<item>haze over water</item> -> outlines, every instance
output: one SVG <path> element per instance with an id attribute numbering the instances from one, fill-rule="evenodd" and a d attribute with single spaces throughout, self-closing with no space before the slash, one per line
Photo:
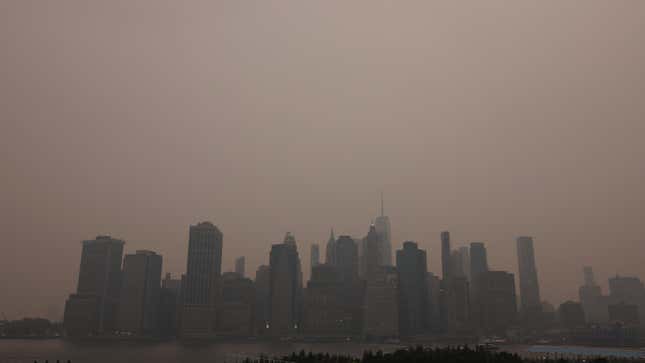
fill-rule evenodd
<path id="1" fill-rule="evenodd" d="M 379 192 L 385 193 L 385 211 L 391 218 L 393 249 L 412 239 L 428 252 L 429 270 L 440 272 L 439 231 L 449 229 L 457 246 L 473 241 L 486 241 L 491 268 L 517 271 L 514 238 L 519 235 L 534 235 L 542 296 L 554 304 L 576 297 L 583 265 L 593 265 L 605 290 L 607 277 L 616 273 L 645 277 L 644 217 L 645 95 L 645 3 L 604 1 L 527 3 L 497 1 L 393 3 L 384 1 L 268 2 L 202 2 L 114 1 L 106 2 L 4 0 L 0 5 L 0 166 L 3 172 L 0 181 L 0 271 L 1 311 L 10 319 L 37 315 L 60 320 L 65 298 L 75 287 L 82 241 L 103 233 L 126 240 L 126 252 L 149 248 L 164 256 L 164 272 L 184 273 L 189 225 L 209 219 L 224 232 L 224 270 L 231 270 L 235 256 L 246 256 L 248 274 L 267 261 L 271 243 L 279 242 L 287 231 L 294 232 L 307 278 L 309 245 L 326 241 L 331 226 L 337 233 L 363 236 L 379 210 Z"/>

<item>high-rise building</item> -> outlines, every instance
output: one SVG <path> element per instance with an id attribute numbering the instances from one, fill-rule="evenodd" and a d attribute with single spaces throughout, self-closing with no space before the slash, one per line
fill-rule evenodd
<path id="1" fill-rule="evenodd" d="M 469 248 L 467 246 L 463 246 L 459 248 L 460 264 L 462 267 L 463 273 L 466 278 L 470 281 L 471 281 L 471 261 Z"/>
<path id="2" fill-rule="evenodd" d="M 338 274 L 339 281 L 344 282 L 350 282 L 358 280 L 358 248 L 352 237 L 343 235 L 338 238 L 336 242 L 336 262 L 335 267 Z"/>
<path id="3" fill-rule="evenodd" d="M 608 312 L 608 297 L 602 295 L 601 287 L 596 283 L 592 267 L 588 266 L 583 267 L 584 283 L 579 289 L 579 296 L 586 318 L 587 323 L 602 324 L 608 323 L 609 319 Z"/>
<path id="4" fill-rule="evenodd" d="M 255 291 L 253 281 L 238 273 L 233 273 L 229 272 L 222 275 L 220 284 L 221 288 L 221 300 L 218 304 L 217 334 L 228 336 L 243 337 L 252 335 L 254 324 L 253 320 L 255 299 Z"/>
<path id="5" fill-rule="evenodd" d="M 160 293 L 157 320 L 157 330 L 161 336 L 175 336 L 177 332 L 179 320 L 179 308 L 181 305 L 181 279 L 173 279 L 170 273 L 166 273 L 165 278 L 162 280 Z"/>
<path id="6" fill-rule="evenodd" d="M 335 239 L 333 228 L 332 228 L 330 232 L 330 236 L 327 243 L 326 248 L 326 256 L 325 263 L 329 265 L 335 265 L 335 257 L 336 237 Z"/>
<path id="7" fill-rule="evenodd" d="M 375 228 L 379 241 L 379 253 L 380 259 L 379 263 L 383 266 L 392 266 L 392 256 L 391 237 L 390 222 L 389 217 L 384 214 L 383 196 L 381 193 L 381 211 L 380 216 L 375 219 Z"/>
<path id="8" fill-rule="evenodd" d="M 379 246 L 379 241 L 378 236 L 376 232 L 375 226 L 372 224 L 367 235 L 363 240 L 363 249 L 362 261 L 361 265 L 363 269 L 362 274 L 364 280 L 369 280 L 371 275 L 375 274 L 381 264 L 380 263 L 381 260 Z"/>
<path id="9" fill-rule="evenodd" d="M 533 238 L 531 237 L 522 236 L 517 238 L 517 248 L 519 275 L 521 307 L 524 315 L 536 313 L 541 311 L 541 305 L 539 285 L 534 251 Z"/>
<path id="10" fill-rule="evenodd" d="M 319 245 L 317 244 L 313 244 L 311 245 L 310 256 L 310 265 L 311 269 L 320 264 L 320 254 Z"/>
<path id="11" fill-rule="evenodd" d="M 451 249 L 450 238 L 450 234 L 447 230 L 441 233 L 441 250 L 442 272 L 442 276 L 443 280 L 447 280 L 451 277 L 452 269 Z"/>
<path id="12" fill-rule="evenodd" d="M 477 275 L 476 280 L 477 287 L 475 299 L 477 306 L 476 313 L 473 317 L 476 326 L 486 333 L 505 334 L 507 329 L 515 323 L 517 314 L 515 282 L 514 274 L 502 271 L 487 271 Z"/>
<path id="13" fill-rule="evenodd" d="M 366 285 L 363 328 L 364 334 L 367 338 L 376 338 L 397 337 L 399 334 L 399 318 L 398 311 L 399 293 L 398 274 L 396 268 L 388 266 L 381 266 L 376 268 L 367 280 Z"/>
<path id="14" fill-rule="evenodd" d="M 487 258 L 487 252 L 484 243 L 478 242 L 472 242 L 470 245 L 470 269 L 471 281 L 475 281 L 477 276 L 482 273 L 486 272 L 489 270 Z"/>
<path id="15" fill-rule="evenodd" d="M 426 252 L 418 248 L 417 243 L 410 241 L 403 242 L 403 249 L 396 251 L 396 264 L 399 277 L 399 303 L 400 325 L 400 334 L 403 336 L 410 336 L 422 333 L 427 330 L 428 316 L 428 310 L 427 269 L 427 263 Z"/>
<path id="16" fill-rule="evenodd" d="M 260 265 L 256 271 L 255 280 L 255 313 L 254 322 L 255 330 L 258 335 L 263 335 L 268 334 L 270 314 L 270 282 L 271 278 L 270 271 L 270 267 L 266 265 Z"/>
<path id="17" fill-rule="evenodd" d="M 584 327 L 586 323 L 585 320 L 585 314 L 582 306 L 580 303 L 572 301 L 566 301 L 559 306 L 558 313 L 559 320 L 562 326 L 570 330 L 578 328 Z"/>
<path id="18" fill-rule="evenodd" d="M 108 236 L 99 236 L 94 240 L 87 240 L 82 242 L 81 260 L 76 294 L 72 294 L 66 302 L 64 318 L 64 324 L 67 334 L 71 336 L 82 336 L 92 334 L 100 334 L 113 331 L 116 326 L 116 313 L 119 300 L 121 285 L 121 264 L 124 241 L 115 239 Z"/>
<path id="19" fill-rule="evenodd" d="M 618 275 L 609 279 L 609 299 L 612 305 L 619 303 L 625 303 L 628 305 L 633 305 L 637 306 L 640 312 L 645 312 L 645 287 L 639 278 L 628 276 L 618 276 Z"/>
<path id="20" fill-rule="evenodd" d="M 235 272 L 241 276 L 241 277 L 245 277 L 245 257 L 243 256 L 239 256 L 235 261 Z"/>
<path id="21" fill-rule="evenodd" d="M 269 302 L 270 306 L 269 333 L 273 336 L 278 337 L 291 336 L 298 333 L 301 318 L 302 304 L 302 277 L 300 263 L 294 236 L 288 232 L 283 243 L 273 245 L 270 254 L 270 292 Z"/>
<path id="22" fill-rule="evenodd" d="M 463 265 L 463 261 L 461 253 L 461 250 L 457 249 L 459 250 L 453 250 L 451 253 L 451 267 L 453 272 L 453 276 L 456 277 L 465 277 L 465 266 Z"/>
<path id="23" fill-rule="evenodd" d="M 630 304 L 623 301 L 617 303 L 608 305 L 608 311 L 610 322 L 614 323 L 618 323 L 627 326 L 639 326 L 641 322 L 639 306 L 635 304 Z"/>
<path id="24" fill-rule="evenodd" d="M 440 278 L 433 273 L 429 271 L 427 275 L 428 291 L 428 330 L 435 333 L 439 332 L 441 320 L 440 319 L 441 286 L 441 282 Z"/>
<path id="25" fill-rule="evenodd" d="M 151 251 L 139 250 L 134 254 L 128 254 L 124 257 L 122 286 L 118 314 L 118 331 L 129 332 L 136 335 L 151 334 L 156 332 L 158 317 L 157 309 L 160 296 L 160 287 L 162 267 L 162 256 Z"/>
<path id="26" fill-rule="evenodd" d="M 183 301 L 181 332 L 183 336 L 204 336 L 212 334 L 216 328 L 217 299 L 219 290 L 219 280 L 221 273 L 221 267 L 223 240 L 223 236 L 220 230 L 210 222 L 202 222 L 198 224 L 190 226 L 186 275 L 184 281 Z"/>

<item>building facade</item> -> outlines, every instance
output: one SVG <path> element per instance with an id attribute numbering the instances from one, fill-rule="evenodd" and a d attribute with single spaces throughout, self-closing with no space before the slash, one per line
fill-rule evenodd
<path id="1" fill-rule="evenodd" d="M 151 334 L 156 332 L 158 319 L 158 305 L 160 296 L 162 264 L 162 256 L 151 251 L 139 250 L 134 254 L 127 254 L 124 259 L 123 268 L 123 276 L 120 300 L 118 311 L 118 331 L 127 332 L 137 335 Z"/>

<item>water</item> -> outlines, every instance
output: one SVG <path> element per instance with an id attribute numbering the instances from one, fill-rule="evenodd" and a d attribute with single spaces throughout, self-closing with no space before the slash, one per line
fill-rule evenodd
<path id="1" fill-rule="evenodd" d="M 96 363 L 195 363 L 224 363 L 227 354 L 237 354 L 251 356 L 257 356 L 264 354 L 271 357 L 284 355 L 302 350 L 316 352 L 323 352 L 336 353 L 359 356 L 366 350 L 377 350 L 392 351 L 399 347 L 392 345 L 377 345 L 357 343 L 305 343 L 273 342 L 225 343 L 203 344 L 185 344 L 174 341 L 157 343 L 125 342 L 89 342 L 78 343 L 57 339 L 53 340 L 0 340 L 0 363 L 28 363 L 60 360 L 62 362 L 83 363 L 87 362 Z"/>

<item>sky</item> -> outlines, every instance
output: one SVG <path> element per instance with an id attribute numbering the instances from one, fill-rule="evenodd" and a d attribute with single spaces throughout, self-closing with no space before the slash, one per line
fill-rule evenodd
<path id="1" fill-rule="evenodd" d="M 308 271 L 310 244 L 325 244 L 332 226 L 337 233 L 363 237 L 379 211 L 379 193 L 385 193 L 385 213 L 391 217 L 393 249 L 411 239 L 428 252 L 429 270 L 440 273 L 440 231 L 450 230 L 456 248 L 476 240 L 486 243 L 491 269 L 517 271 L 515 237 L 533 235 L 542 297 L 554 304 L 576 298 L 583 265 L 592 265 L 605 292 L 608 277 L 617 274 L 645 277 L 645 187 L 645 1 L 317 1 L 75 1 L 3 0 L 0 9 L 0 312 L 11 318 L 36 315 L 60 320 L 67 295 L 75 291 L 82 241 L 104 233 L 126 241 L 126 254 L 144 248 L 163 254 L 163 272 L 184 273 L 189 225 L 212 220 L 224 233 L 223 271 L 232 270 L 235 257 L 246 255 L 247 273 L 253 277 L 258 265 L 267 263 L 271 244 L 281 242 L 287 230 L 295 233 L 304 271 Z"/>

